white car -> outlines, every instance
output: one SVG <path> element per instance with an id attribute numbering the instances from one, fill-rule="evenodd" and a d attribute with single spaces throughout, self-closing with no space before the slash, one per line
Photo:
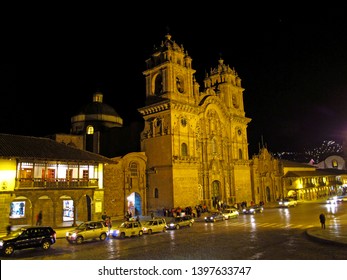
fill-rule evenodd
<path id="1" fill-rule="evenodd" d="M 157 218 L 155 219 L 149 220 L 143 223 L 142 229 L 144 234 L 150 234 L 158 232 L 165 232 L 167 228 L 167 227 L 165 219 L 161 218 Z"/>
<path id="2" fill-rule="evenodd" d="M 66 232 L 66 239 L 69 243 L 73 243 L 80 244 L 87 240 L 95 239 L 99 239 L 103 242 L 107 237 L 108 232 L 108 228 L 105 224 L 104 221 L 87 221 L 89 222 L 84 222 L 82 223 L 77 227 L 71 231 Z"/>
<path id="3" fill-rule="evenodd" d="M 286 198 L 279 201 L 279 207 L 293 207 L 297 206 L 297 201 L 293 199 L 290 199 Z"/>
<path id="4" fill-rule="evenodd" d="M 237 218 L 239 216 L 239 212 L 238 210 L 233 208 L 234 209 L 224 209 L 222 212 L 223 215 L 227 220 L 231 218 Z"/>
<path id="5" fill-rule="evenodd" d="M 143 231 L 141 223 L 136 221 L 126 221 L 128 222 L 123 222 L 120 226 L 116 227 L 111 227 L 109 234 L 111 236 L 114 238 L 122 238 L 134 236 L 141 236 L 143 235 Z"/>

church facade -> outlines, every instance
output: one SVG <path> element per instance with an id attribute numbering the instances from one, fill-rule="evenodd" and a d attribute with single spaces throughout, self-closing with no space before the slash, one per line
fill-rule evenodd
<path id="1" fill-rule="evenodd" d="M 201 89 L 195 78 L 196 72 L 192 67 L 192 60 L 184 48 L 173 41 L 170 35 L 166 35 L 160 47 L 155 49 L 146 63 L 147 67 L 144 71 L 146 102 L 144 106 L 138 109 L 143 118 L 141 125 L 130 128 L 123 126 L 123 121 L 115 110 L 103 102 L 102 92 L 96 92 L 93 97 L 93 102 L 84 107 L 78 114 L 71 119 L 71 135 L 56 135 L 56 141 L 72 144 L 78 148 L 101 154 L 113 160 L 115 164 L 104 166 L 104 210 L 113 217 L 122 217 L 126 211 L 136 215 L 146 215 L 152 212 L 160 214 L 163 209 L 193 207 L 197 205 L 205 205 L 209 208 L 222 204 L 233 205 L 244 201 L 248 203 L 269 203 L 290 195 L 299 199 L 317 199 L 319 194 L 328 194 L 347 185 L 346 179 L 329 173 L 319 173 L 314 166 L 288 162 L 275 158 L 265 147 L 259 148 L 259 154 L 249 159 L 247 129 L 251 119 L 246 116 L 243 99 L 244 89 L 241 85 L 241 80 L 237 73 L 220 59 L 215 67 L 206 74 Z M 328 182 L 321 186 L 321 180 Z M 313 181 L 320 185 L 311 184 Z"/>
<path id="2" fill-rule="evenodd" d="M 145 153 L 148 159 L 147 166 L 148 171 L 147 201 L 149 209 L 171 208 L 191 206 L 202 204 L 212 207 L 221 203 L 231 205 L 237 202 L 253 200 L 251 178 L 251 169 L 248 151 L 247 127 L 251 119 L 246 117 L 243 99 L 243 89 L 241 85 L 241 80 L 237 73 L 220 59 L 216 67 L 206 74 L 202 92 L 194 76 L 196 71 L 192 68 L 192 59 L 184 49 L 183 45 L 179 46 L 168 33 L 162 43 L 146 62 L 147 69 L 143 72 L 146 82 L 146 105 L 138 109 L 145 121 L 144 129 L 141 135 L 141 151 Z"/>

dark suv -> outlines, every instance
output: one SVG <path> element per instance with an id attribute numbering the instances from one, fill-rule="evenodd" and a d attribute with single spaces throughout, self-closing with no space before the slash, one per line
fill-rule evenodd
<path id="1" fill-rule="evenodd" d="M 0 247 L 1 253 L 5 255 L 5 256 L 9 256 L 13 254 L 15 250 L 19 250 L 23 249 L 40 247 L 45 250 L 48 250 L 52 244 L 56 243 L 56 233 L 52 227 L 46 226 L 31 226 L 27 227 L 22 227 L 16 230 L 11 232 L 9 235 L 5 236 L 0 239 Z"/>

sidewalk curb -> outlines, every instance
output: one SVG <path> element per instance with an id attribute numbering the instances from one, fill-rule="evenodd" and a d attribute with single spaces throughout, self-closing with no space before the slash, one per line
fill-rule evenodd
<path id="1" fill-rule="evenodd" d="M 307 229 L 305 232 L 306 236 L 310 239 L 314 241 L 316 241 L 321 243 L 332 244 L 330 245 L 346 246 L 347 248 L 347 244 L 343 242 L 340 242 L 340 241 L 327 238 L 317 236 L 317 235 L 310 233 L 311 229 Z"/>

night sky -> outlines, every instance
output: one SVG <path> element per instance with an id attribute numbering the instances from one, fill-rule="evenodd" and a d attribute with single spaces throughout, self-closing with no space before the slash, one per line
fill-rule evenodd
<path id="1" fill-rule="evenodd" d="M 202 90 L 204 73 L 217 66 L 219 57 L 224 58 L 224 63 L 235 69 L 242 80 L 246 116 L 252 119 L 248 129 L 248 139 L 250 146 L 250 156 L 257 152 L 260 143 L 265 144 L 271 152 L 298 151 L 319 145 L 323 140 L 334 140 L 341 144 L 343 135 L 347 130 L 347 29 L 346 8 L 323 8 L 320 13 L 306 12 L 285 13 L 280 9 L 276 12 L 252 14 L 244 10 L 214 9 L 206 8 L 205 12 L 181 10 L 177 12 L 148 13 L 150 7 L 146 6 L 139 17 L 128 13 L 121 17 L 122 11 L 86 13 L 77 17 L 71 12 L 66 12 L 63 18 L 43 16 L 49 20 L 47 30 L 37 21 L 31 33 L 23 41 L 27 61 L 20 61 L 16 64 L 0 64 L 1 75 L 0 132 L 36 136 L 58 133 L 69 133 L 71 117 L 79 112 L 84 105 L 92 101 L 92 95 L 99 89 L 104 95 L 104 102 L 114 107 L 126 123 L 140 119 L 137 109 L 145 105 L 145 80 L 142 73 L 145 69 L 145 60 L 151 56 L 154 45 L 159 45 L 168 31 L 172 36 L 172 40 L 183 46 L 193 60 L 193 67 L 197 72 L 196 77 Z"/>

